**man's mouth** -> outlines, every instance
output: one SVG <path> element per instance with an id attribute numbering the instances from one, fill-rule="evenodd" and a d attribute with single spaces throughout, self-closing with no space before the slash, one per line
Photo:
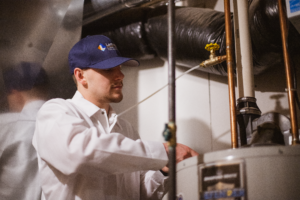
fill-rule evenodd
<path id="1" fill-rule="evenodd" d="M 122 89 L 123 85 L 123 83 L 118 84 L 112 85 L 112 88 L 117 89 Z"/>

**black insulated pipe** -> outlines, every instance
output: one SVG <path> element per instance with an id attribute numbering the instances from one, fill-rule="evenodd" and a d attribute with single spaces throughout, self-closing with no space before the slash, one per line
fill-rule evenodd
<path id="1" fill-rule="evenodd" d="M 122 12 L 102 18 L 88 25 L 83 26 L 83 37 L 87 35 L 100 34 L 106 34 L 113 39 L 121 51 L 122 55 L 137 58 L 151 58 L 156 55 L 165 60 L 168 58 L 167 53 L 168 44 L 167 33 L 167 6 L 163 6 L 155 8 L 132 8 Z M 205 45 L 209 43 L 218 43 L 220 48 L 216 55 L 225 55 L 225 32 L 224 13 L 209 9 L 190 7 L 175 7 L 175 45 L 181 48 L 176 48 L 174 53 L 176 58 L 176 65 L 186 66 L 190 68 L 198 65 L 209 57 L 209 53 L 205 49 Z M 249 22 L 253 54 L 253 65 L 254 75 L 260 74 L 271 68 L 277 67 L 283 63 L 282 48 L 277 1 L 271 0 L 251 0 L 249 8 Z M 297 63 L 299 58 L 298 53 L 300 50 L 300 35 L 292 24 L 289 21 L 288 26 L 289 37 L 288 42 L 291 58 Z M 198 68 L 199 70 L 220 75 L 227 75 L 227 66 L 225 62 L 209 68 Z"/>

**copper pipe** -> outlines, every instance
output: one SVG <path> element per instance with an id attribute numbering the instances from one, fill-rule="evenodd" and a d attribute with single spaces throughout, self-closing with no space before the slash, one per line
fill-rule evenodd
<path id="1" fill-rule="evenodd" d="M 231 136 L 231 147 L 234 149 L 238 147 L 237 123 L 236 113 L 235 98 L 235 92 L 234 75 L 233 71 L 234 63 L 232 48 L 232 32 L 231 23 L 230 4 L 230 0 L 224 0 L 225 21 L 226 42 L 226 51 L 227 61 L 226 59 L 227 64 L 228 82 L 229 92 L 230 116 Z"/>
<path id="2" fill-rule="evenodd" d="M 293 87 L 292 77 L 292 73 L 290 63 L 289 52 L 288 54 L 287 39 L 288 36 L 287 31 L 287 24 L 286 26 L 287 18 L 286 13 L 284 9 L 282 4 L 282 0 L 278 0 L 279 17 L 280 21 L 281 34 L 283 51 L 285 69 L 286 73 L 287 87 L 287 91 L 289 104 L 290 112 L 291 123 L 292 141 L 292 145 L 300 144 L 299 143 L 299 137 L 297 121 L 297 117 L 295 101 L 295 90 Z"/>

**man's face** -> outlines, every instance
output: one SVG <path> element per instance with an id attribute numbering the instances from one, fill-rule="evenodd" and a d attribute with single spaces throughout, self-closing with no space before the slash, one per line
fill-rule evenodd
<path id="1" fill-rule="evenodd" d="M 121 101 L 123 97 L 122 91 L 124 74 L 121 71 L 121 66 L 118 66 L 113 68 L 105 70 L 99 69 L 89 69 L 85 70 L 86 77 L 88 90 L 89 91 L 89 95 L 93 100 L 94 101 L 101 104 L 115 102 L 113 103 L 117 103 Z"/>

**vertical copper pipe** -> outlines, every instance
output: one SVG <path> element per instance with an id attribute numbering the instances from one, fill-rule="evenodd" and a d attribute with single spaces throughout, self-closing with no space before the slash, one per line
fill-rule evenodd
<path id="1" fill-rule="evenodd" d="M 288 98 L 290 111 L 292 138 L 292 145 L 300 144 L 299 143 L 299 135 L 298 131 L 297 118 L 295 100 L 295 89 L 293 89 L 292 73 L 290 63 L 289 52 L 288 54 L 287 39 L 288 36 L 287 31 L 287 24 L 286 26 L 287 18 L 286 13 L 284 9 L 282 4 L 282 0 L 278 0 L 278 5 L 280 22 L 281 32 L 282 43 L 284 60 L 285 70 L 286 73 L 287 87 Z"/>
<path id="2" fill-rule="evenodd" d="M 232 48 L 232 32 L 231 23 L 230 4 L 230 0 L 224 0 L 225 21 L 226 42 L 226 46 L 227 64 L 228 82 L 229 92 L 229 96 L 230 116 L 231 136 L 231 147 L 234 149 L 238 147 L 237 125 L 236 113 L 235 98 L 235 92 L 234 75 L 233 71 L 234 63 Z"/>

